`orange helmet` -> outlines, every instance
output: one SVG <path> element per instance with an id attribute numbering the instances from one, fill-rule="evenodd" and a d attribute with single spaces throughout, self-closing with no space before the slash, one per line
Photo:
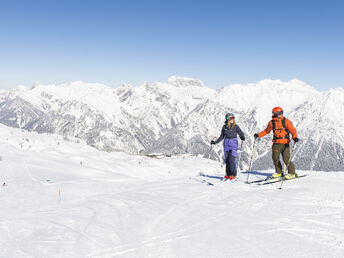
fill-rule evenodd
<path id="1" fill-rule="evenodd" d="M 278 115 L 282 115 L 283 113 L 283 109 L 280 107 L 275 107 L 272 109 L 273 117 L 277 117 Z"/>

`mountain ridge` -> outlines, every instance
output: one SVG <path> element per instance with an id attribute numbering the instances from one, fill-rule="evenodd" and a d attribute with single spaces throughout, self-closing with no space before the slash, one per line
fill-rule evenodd
<path id="1" fill-rule="evenodd" d="M 339 159 L 344 150 L 344 134 L 341 129 L 342 122 L 334 123 L 344 111 L 344 90 L 340 88 L 319 92 L 306 83 L 296 79 L 285 82 L 278 80 L 265 79 L 255 83 L 230 85 L 218 90 L 207 88 L 200 80 L 184 77 L 172 76 L 165 82 L 146 83 L 138 87 L 126 85 L 116 88 L 97 83 L 86 83 L 79 81 L 57 85 L 44 85 L 37 82 L 32 88 L 21 87 L 8 91 L 0 91 L 0 123 L 10 126 L 43 133 L 52 133 L 84 139 L 90 145 L 105 151 L 124 151 L 130 153 L 145 153 L 158 152 L 168 155 L 188 153 L 205 156 L 220 160 L 222 155 L 221 144 L 211 147 L 209 144 L 210 140 L 218 137 L 224 120 L 224 115 L 228 112 L 234 112 L 238 123 L 244 131 L 247 140 L 244 142 L 241 169 L 247 169 L 249 161 L 249 155 L 254 133 L 263 130 L 271 118 L 271 109 L 275 106 L 282 106 L 286 117 L 290 118 L 298 131 L 300 140 L 295 157 L 295 164 L 301 169 L 334 170 L 343 170 L 344 166 Z M 271 135 L 259 140 L 253 168 L 271 168 Z M 314 160 L 312 153 L 332 153 L 333 157 L 328 154 Z"/>

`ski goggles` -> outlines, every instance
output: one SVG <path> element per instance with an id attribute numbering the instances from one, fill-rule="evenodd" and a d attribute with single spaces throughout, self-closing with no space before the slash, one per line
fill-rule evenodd
<path id="1" fill-rule="evenodd" d="M 228 117 L 227 120 L 233 120 L 234 119 L 234 115 L 233 117 Z"/>
<path id="2" fill-rule="evenodd" d="M 276 117 L 283 114 L 283 111 L 279 111 L 281 112 L 272 112 L 274 118 L 275 117 Z"/>

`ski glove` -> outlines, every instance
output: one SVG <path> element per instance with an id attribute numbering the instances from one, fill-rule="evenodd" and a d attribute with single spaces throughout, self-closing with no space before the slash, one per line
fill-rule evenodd
<path id="1" fill-rule="evenodd" d="M 212 139 L 211 144 L 215 144 L 215 141 L 213 140 Z"/>
<path id="2" fill-rule="evenodd" d="M 255 138 L 258 138 L 258 134 L 256 132 L 254 135 Z"/>
<path id="3" fill-rule="evenodd" d="M 243 141 L 245 141 L 245 137 L 241 137 L 239 138 Z"/>
<path id="4" fill-rule="evenodd" d="M 295 138 L 293 139 L 296 144 L 299 140 L 298 138 L 297 138 Z"/>

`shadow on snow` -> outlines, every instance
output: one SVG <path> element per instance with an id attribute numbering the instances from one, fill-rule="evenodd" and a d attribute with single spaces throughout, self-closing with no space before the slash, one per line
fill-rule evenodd
<path id="1" fill-rule="evenodd" d="M 243 174 L 248 174 L 248 173 L 252 175 L 263 176 L 269 177 L 274 173 L 267 173 L 256 171 L 244 171 L 240 173 Z"/>

